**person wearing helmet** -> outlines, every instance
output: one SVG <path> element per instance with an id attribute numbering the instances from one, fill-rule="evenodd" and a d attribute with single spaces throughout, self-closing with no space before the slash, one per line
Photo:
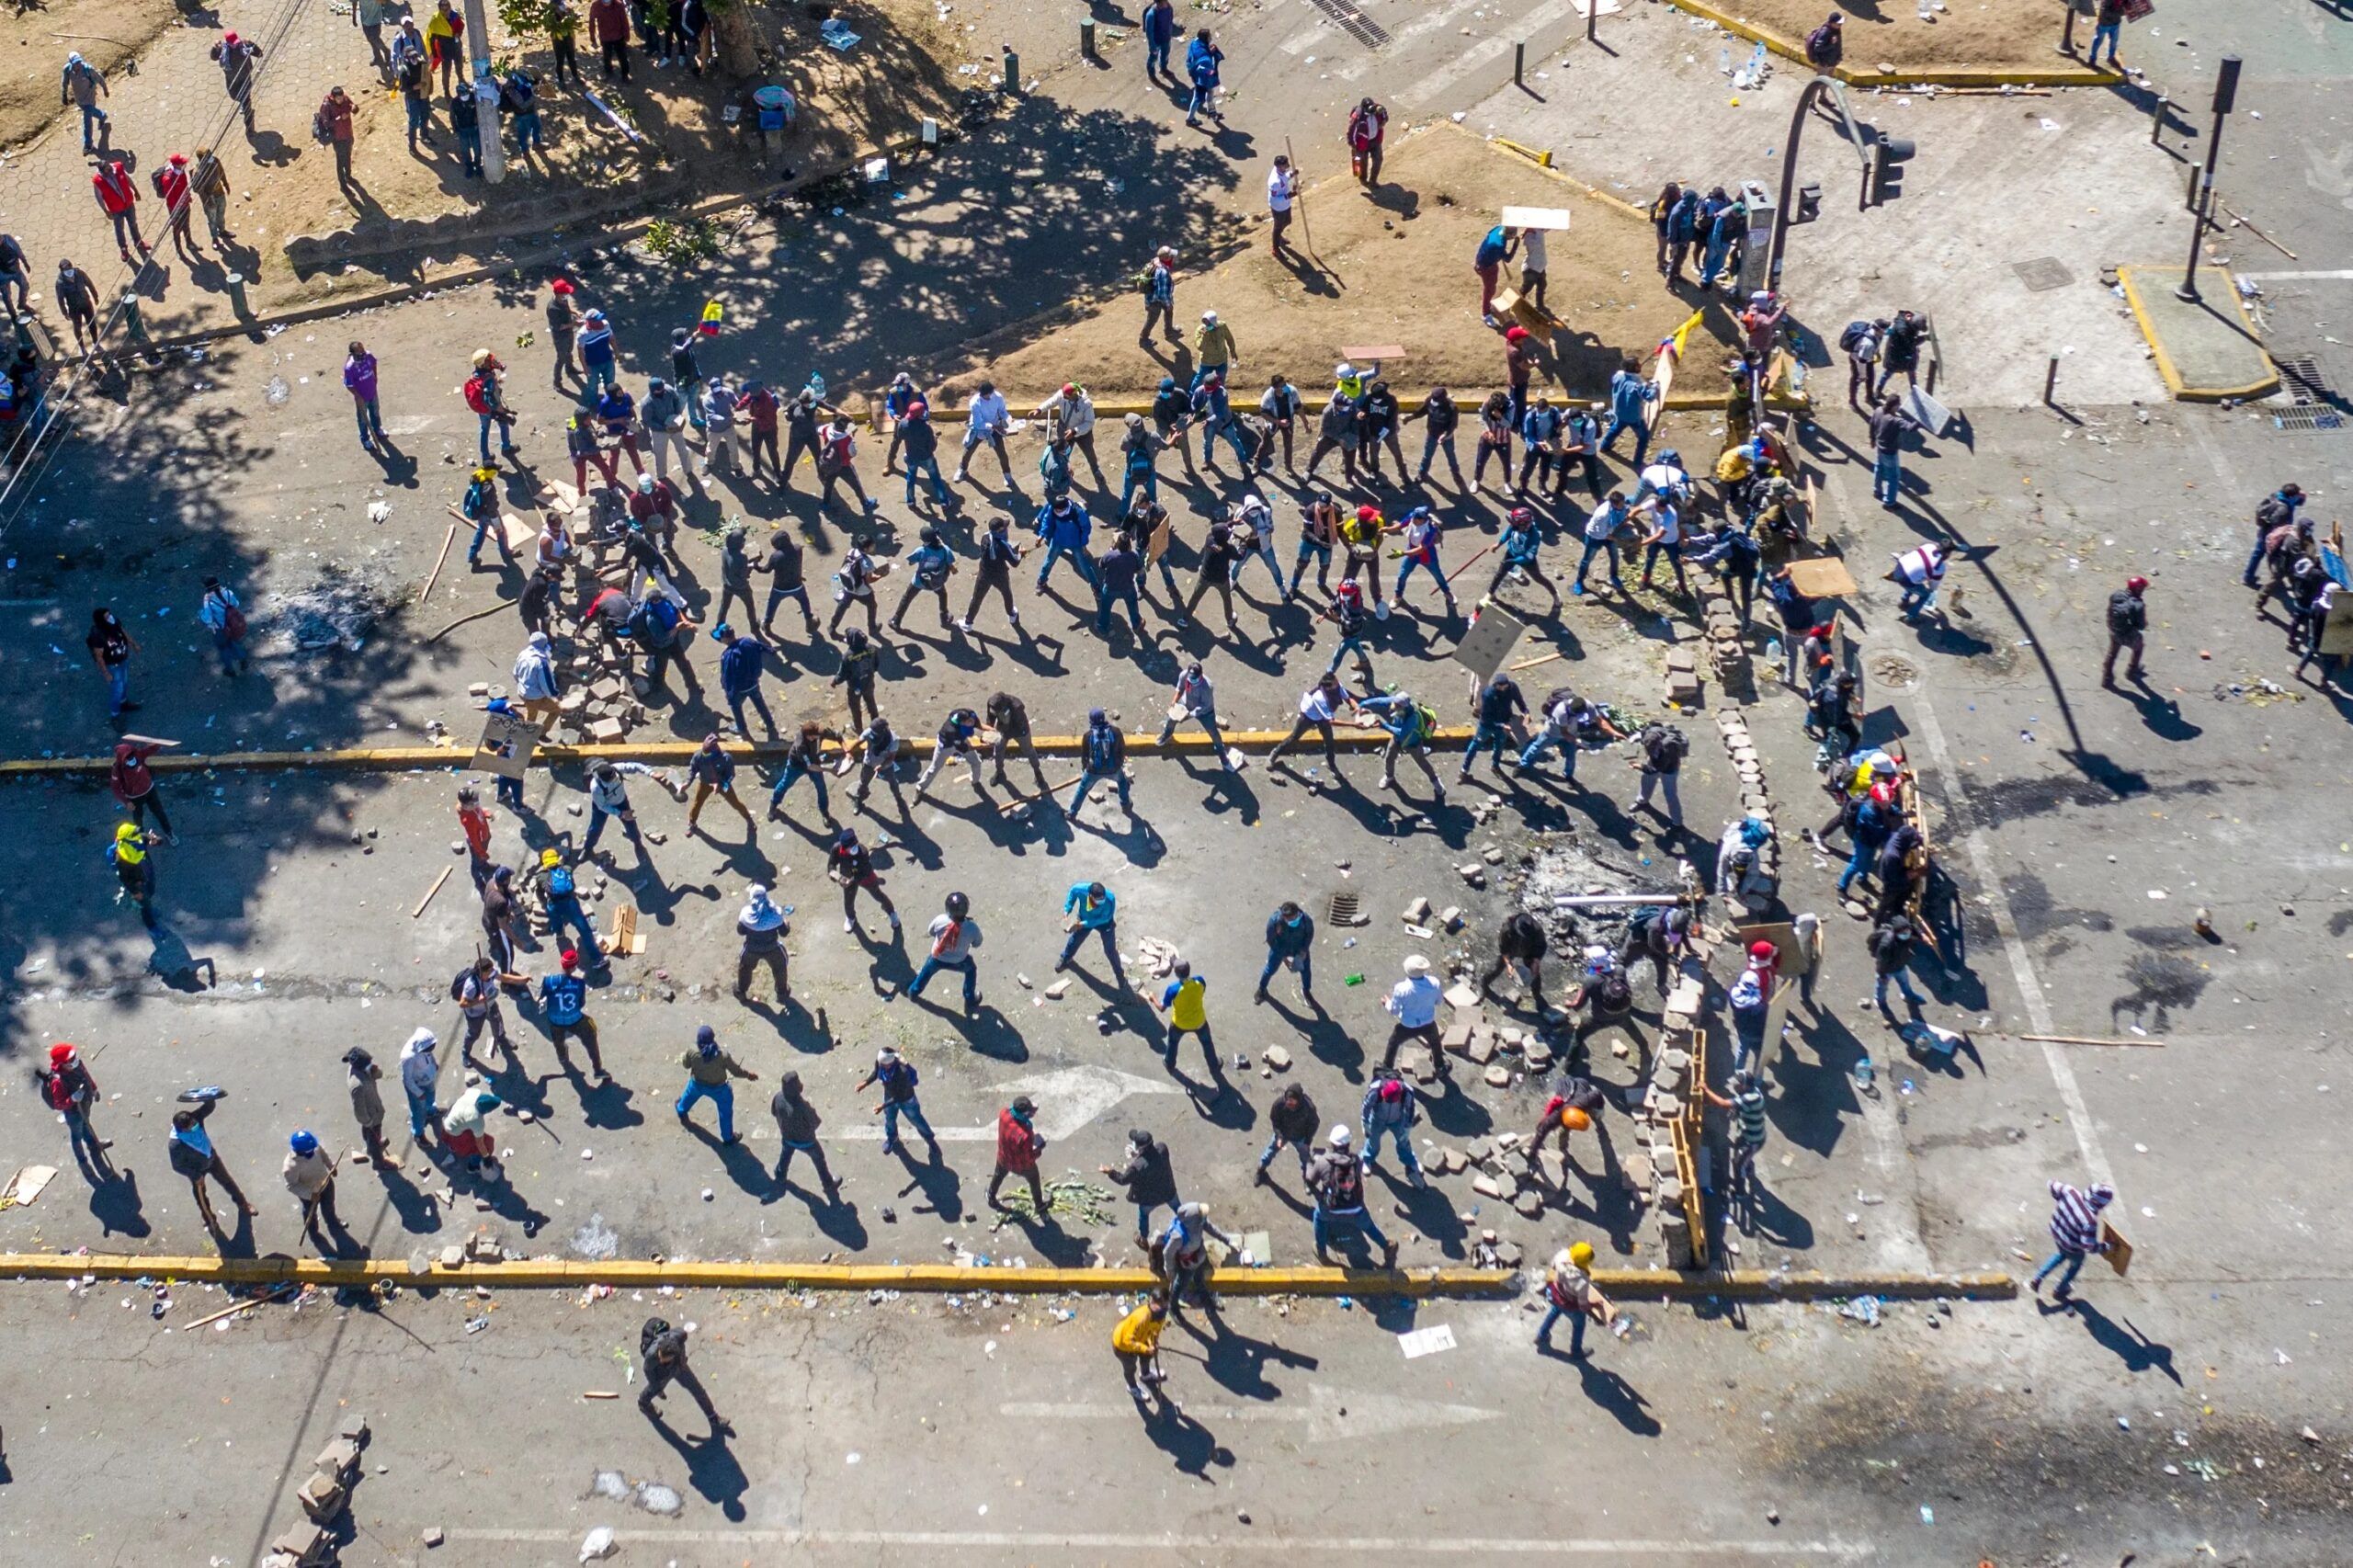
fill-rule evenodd
<path id="1" fill-rule="evenodd" d="M 575 1035 L 581 1040 L 593 1072 L 601 1082 L 612 1081 L 601 1060 L 600 1039 L 596 1021 L 584 1011 L 588 991 L 579 949 L 565 948 L 559 954 L 559 971 L 542 977 L 537 990 L 542 1018 L 549 1030 L 551 1046 L 567 1077 L 575 1071 L 568 1051 L 568 1040 Z M 591 940 L 588 949 L 601 969 L 606 961 L 599 948 Z"/>
<path id="2" fill-rule="evenodd" d="M 667 1429 L 654 1403 L 674 1381 L 688 1389 L 710 1427 L 710 1442 L 733 1433 L 733 1426 L 722 1417 L 688 1360 L 688 1330 L 673 1328 L 665 1320 L 653 1316 L 642 1326 L 640 1360 L 645 1381 L 636 1402 L 642 1415 Z M 608 58 L 616 46 L 626 55 L 626 14 L 617 4 L 613 7 L 623 16 L 623 42 L 607 45 Z"/>
<path id="3" fill-rule="evenodd" d="M 2106 618 L 2109 638 L 2101 685 L 2112 688 L 2115 684 L 2114 667 L 2119 651 L 2130 650 L 2131 657 L 2126 674 L 2127 680 L 2144 681 L 2143 663 L 2147 613 L 2143 597 L 2149 585 L 2146 578 L 2137 575 L 2130 577 L 2122 589 L 2111 595 L 2107 604 Z"/>
<path id="4" fill-rule="evenodd" d="M 320 1242 L 324 1251 L 330 1243 L 320 1228 L 321 1219 L 331 1231 L 347 1233 L 335 1208 L 334 1188 L 336 1157 L 326 1153 L 315 1134 L 306 1130 L 294 1131 L 290 1140 L 290 1150 L 282 1165 L 283 1180 L 299 1203 L 304 1234 Z"/>
<path id="5" fill-rule="evenodd" d="M 1363 1164 L 1368 1172 L 1377 1166 L 1384 1134 L 1391 1139 L 1414 1188 L 1427 1185 L 1409 1134 L 1418 1120 L 1417 1097 L 1392 1067 L 1375 1068 L 1359 1108 L 1364 1137 Z"/>
<path id="6" fill-rule="evenodd" d="M 1591 1244 L 1580 1241 L 1554 1254 L 1544 1282 L 1548 1309 L 1533 1341 L 1541 1349 L 1550 1351 L 1552 1329 L 1564 1315 L 1572 1320 L 1572 1343 L 1568 1357 L 1571 1360 L 1585 1358 L 1584 1335 L 1587 1320 L 1607 1324 L 1615 1316 L 1612 1309 L 1593 1283 L 1588 1271 L 1596 1256 Z"/>
<path id="7" fill-rule="evenodd" d="M 1310 1221 L 1317 1262 L 1331 1267 L 1329 1245 L 1336 1233 L 1342 1236 L 1360 1233 L 1382 1250 L 1384 1267 L 1394 1267 L 1399 1247 L 1382 1234 L 1365 1205 L 1364 1166 L 1354 1153 L 1352 1130 L 1344 1123 L 1335 1126 L 1328 1134 L 1326 1147 L 1310 1162 L 1307 1182 L 1314 1199 Z"/>
<path id="8" fill-rule="evenodd" d="M 58 1114 L 68 1129 L 69 1143 L 87 1174 L 105 1177 L 108 1165 L 102 1155 L 113 1143 L 96 1135 L 90 1118 L 99 1096 L 94 1078 L 73 1044 L 60 1041 L 50 1046 L 47 1068 L 35 1070 L 44 1104 Z"/>
<path id="9" fill-rule="evenodd" d="M 1735 1033 L 1735 1068 L 1754 1070 L 1761 1062 L 1765 1043 L 1765 1029 L 1770 1001 L 1778 982 L 1779 950 L 1771 941 L 1760 939 L 1750 945 L 1743 971 L 1728 990 L 1727 998 Z"/>
<path id="10" fill-rule="evenodd" d="M 934 917 L 927 929 L 930 940 L 927 953 L 906 994 L 911 997 L 919 997 L 934 975 L 943 970 L 957 971 L 962 976 L 963 1006 L 967 1016 L 977 1014 L 983 997 L 978 987 L 975 950 L 983 942 L 982 930 L 970 913 L 970 900 L 963 892 L 952 892 L 945 899 L 942 915 Z"/>
<path id="11" fill-rule="evenodd" d="M 873 865 L 870 850 L 860 842 L 853 826 L 841 826 L 828 850 L 827 869 L 829 877 L 842 889 L 845 932 L 863 937 L 856 914 L 857 898 L 861 892 L 869 893 L 883 911 L 894 934 L 902 928 L 901 919 L 884 891 L 882 880 Z"/>
<path id="12" fill-rule="evenodd" d="M 2085 1189 L 2054 1180 L 2048 1187 L 2055 1206 L 2049 1228 L 2056 1248 L 2033 1277 L 2031 1288 L 2039 1297 L 2044 1279 L 2063 1264 L 2065 1267 L 2052 1294 L 2055 1301 L 2065 1301 L 2087 1255 L 2109 1252 L 2115 1244 L 2100 1220 L 2101 1212 L 2115 1201 L 2115 1187 L 2103 1182 Z"/>
<path id="13" fill-rule="evenodd" d="M 1094 433 L 1097 421 L 1096 408 L 1085 387 L 1074 383 L 1065 383 L 1059 392 L 1040 403 L 1034 412 L 1046 418 L 1049 441 L 1066 444 L 1064 451 L 1074 448 L 1086 458 L 1097 490 L 1108 487 L 1097 458 Z"/>
<path id="14" fill-rule="evenodd" d="M 1188 391 L 1196 390 L 1213 374 L 1222 383 L 1229 377 L 1238 353 L 1236 340 L 1231 327 L 1222 323 L 1214 310 L 1202 312 L 1194 342 L 1195 368 Z"/>

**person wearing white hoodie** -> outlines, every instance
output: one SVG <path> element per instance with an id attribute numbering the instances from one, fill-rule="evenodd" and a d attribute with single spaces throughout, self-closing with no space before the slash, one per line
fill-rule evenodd
<path id="1" fill-rule="evenodd" d="M 400 1064 L 402 1085 L 407 1099 L 413 1137 L 421 1144 L 426 1142 L 428 1129 L 438 1125 L 438 1112 L 435 1096 L 438 1072 L 437 1037 L 429 1028 L 418 1028 L 403 1050 Z"/>
<path id="2" fill-rule="evenodd" d="M 512 668 L 517 700 L 525 718 L 545 731 L 551 730 L 560 709 L 560 697 L 551 640 L 546 632 L 533 631 Z"/>

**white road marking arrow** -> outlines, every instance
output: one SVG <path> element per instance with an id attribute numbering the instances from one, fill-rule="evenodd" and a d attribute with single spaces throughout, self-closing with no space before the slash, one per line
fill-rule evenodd
<path id="1" fill-rule="evenodd" d="M 1126 1098 L 1138 1095 L 1173 1095 L 1180 1092 L 1174 1085 L 1095 1064 L 1080 1064 L 1011 1080 L 995 1086 L 995 1093 L 1007 1102 L 1017 1096 L 1028 1093 L 1040 1106 L 1034 1126 L 1051 1142 L 1066 1139 L 1100 1118 Z M 994 1121 L 982 1127 L 945 1127 L 936 1129 L 940 1142 L 994 1142 L 996 1131 Z M 883 1136 L 879 1123 L 850 1128 L 840 1136 L 849 1140 L 879 1141 Z"/>
<path id="2" fill-rule="evenodd" d="M 1295 1424 L 1303 1426 L 1311 1442 L 1382 1436 L 1426 1427 L 1461 1426 L 1497 1418 L 1501 1411 L 1390 1395 L 1344 1392 L 1325 1385 L 1310 1384 L 1306 1404 L 1211 1405 L 1186 1401 L 1186 1413 L 1212 1426 L 1219 1422 Z M 1010 1418 L 1058 1420 L 1134 1420 L 1132 1403 L 1016 1403 L 1002 1404 L 999 1413 Z"/>

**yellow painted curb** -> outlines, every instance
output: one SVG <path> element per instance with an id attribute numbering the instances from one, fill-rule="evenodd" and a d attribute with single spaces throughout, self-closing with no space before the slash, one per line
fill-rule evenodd
<path id="1" fill-rule="evenodd" d="M 618 1260 L 520 1260 L 442 1267 L 437 1260 L 418 1273 L 404 1260 L 320 1260 L 278 1256 L 245 1259 L 113 1255 L 0 1255 L 0 1279 L 152 1278 L 250 1286 L 293 1283 L 362 1287 L 383 1279 L 410 1286 L 574 1290 L 595 1282 L 612 1286 L 862 1291 L 877 1289 L 929 1293 L 988 1290 L 1007 1294 L 1110 1294 L 1147 1290 L 1156 1278 L 1147 1269 Z M 2007 1300 L 2018 1294 L 2017 1281 L 2007 1273 L 1836 1273 L 1742 1270 L 1721 1274 L 1602 1267 L 1591 1275 L 1604 1291 L 1622 1299 L 1785 1301 L 1804 1301 L 1871 1295 L 1893 1299 Z M 1238 1295 L 1472 1296 L 1509 1291 L 1515 1270 L 1464 1268 L 1380 1270 L 1312 1267 L 1220 1268 L 1211 1279 L 1218 1291 Z"/>
<path id="2" fill-rule="evenodd" d="M 1863 87 L 1904 87 L 1928 85 L 1965 87 L 2030 86 L 2097 86 L 2115 85 L 2126 79 L 2122 73 L 2079 65 L 2061 67 L 1928 67 L 1885 72 L 1855 69 L 1842 64 L 1828 74 L 1849 85 Z M 1813 70 L 1801 43 L 1699 0 L 1671 0 L 1672 7 L 1713 22 L 1729 33 L 1765 45 L 1769 51 Z"/>
<path id="3" fill-rule="evenodd" d="M 425 746 L 151 756 L 148 767 L 156 774 L 230 771 L 465 769 L 472 752 L 464 746 Z M 576 745 L 547 744 L 535 749 L 531 766 L 548 767 L 605 760 L 684 766 L 700 747 L 693 741 L 647 741 Z M 0 779 L 108 775 L 112 763 L 109 757 L 78 756 L 0 760 Z M 1129 734 L 1132 761 L 1160 756 L 1211 756 L 1216 750 L 1205 734 L 1179 733 L 1163 749 L 1140 733 Z M 1351 753 L 1385 748 L 1385 731 L 1353 728 L 1344 723 L 1335 726 L 1336 747 Z M 726 751 L 741 759 L 781 761 L 792 743 L 778 740 L 724 742 Z M 1228 746 L 1248 752 L 1266 752 L 1288 737 L 1288 730 L 1223 731 Z M 1040 756 L 1074 758 L 1081 754 L 1083 736 L 1045 736 L 1033 741 Z M 1469 727 L 1441 727 L 1429 738 L 1432 747 L 1467 744 L 1472 732 Z M 938 744 L 934 739 L 902 736 L 901 744 L 915 758 L 927 758 Z M 1321 745 L 1313 734 L 1301 744 Z"/>
<path id="4" fill-rule="evenodd" d="M 2176 401 L 2208 403 L 2260 398 L 2277 392 L 2280 385 L 2276 368 L 2265 379 L 2240 388 L 2197 388 L 2187 386 L 2144 309 L 2133 266 L 2120 266 L 2115 269 L 2136 324 L 2153 350 L 2155 365 Z M 2248 315 L 2235 279 L 2227 267 L 2211 267 L 2226 281 L 2231 297 L 2250 338 L 2268 367 L 2271 362 L 2253 319 Z"/>

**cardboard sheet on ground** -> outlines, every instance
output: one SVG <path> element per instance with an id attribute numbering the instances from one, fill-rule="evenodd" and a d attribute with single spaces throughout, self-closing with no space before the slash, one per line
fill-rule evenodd
<path id="1" fill-rule="evenodd" d="M 1501 209 L 1501 223 L 1507 228 L 1530 229 L 1565 233 L 1571 228 L 1571 215 L 1568 210 L 1539 207 L 1506 206 Z"/>
<path id="2" fill-rule="evenodd" d="M 0 1189 L 0 1208 L 10 1208 L 28 1205 L 36 1200 L 45 1187 L 58 1175 L 55 1167 L 39 1165 L 28 1165 L 18 1168 L 5 1189 Z"/>
<path id="3" fill-rule="evenodd" d="M 518 554 L 536 552 L 539 526 L 536 522 L 528 521 L 512 513 L 501 513 L 501 531 L 509 550 Z"/>
<path id="4" fill-rule="evenodd" d="M 1450 656 L 1472 672 L 1482 685 L 1491 678 L 1526 631 L 1526 624 L 1500 607 L 1491 605 L 1479 613 L 1477 619 L 1452 652 Z"/>
<path id="5" fill-rule="evenodd" d="M 1842 559 L 1833 556 L 1820 556 L 1789 562 L 1792 584 L 1806 597 L 1818 599 L 1849 596 L 1858 592 L 1858 585 Z"/>
<path id="6" fill-rule="evenodd" d="M 1438 1324 L 1402 1333 L 1398 1336 L 1399 1344 L 1405 1358 L 1411 1359 L 1455 1348 L 1457 1343 L 1450 1324 Z"/>
<path id="7" fill-rule="evenodd" d="M 1912 386 L 1909 391 L 1905 404 L 1905 411 L 1922 425 L 1930 437 L 1942 437 L 1952 419 L 1950 412 L 1939 402 L 1919 386 Z"/>
<path id="8" fill-rule="evenodd" d="M 468 765 L 469 768 L 519 779 L 527 778 L 533 748 L 542 737 L 540 729 L 517 712 L 486 713 L 483 735 Z"/>

